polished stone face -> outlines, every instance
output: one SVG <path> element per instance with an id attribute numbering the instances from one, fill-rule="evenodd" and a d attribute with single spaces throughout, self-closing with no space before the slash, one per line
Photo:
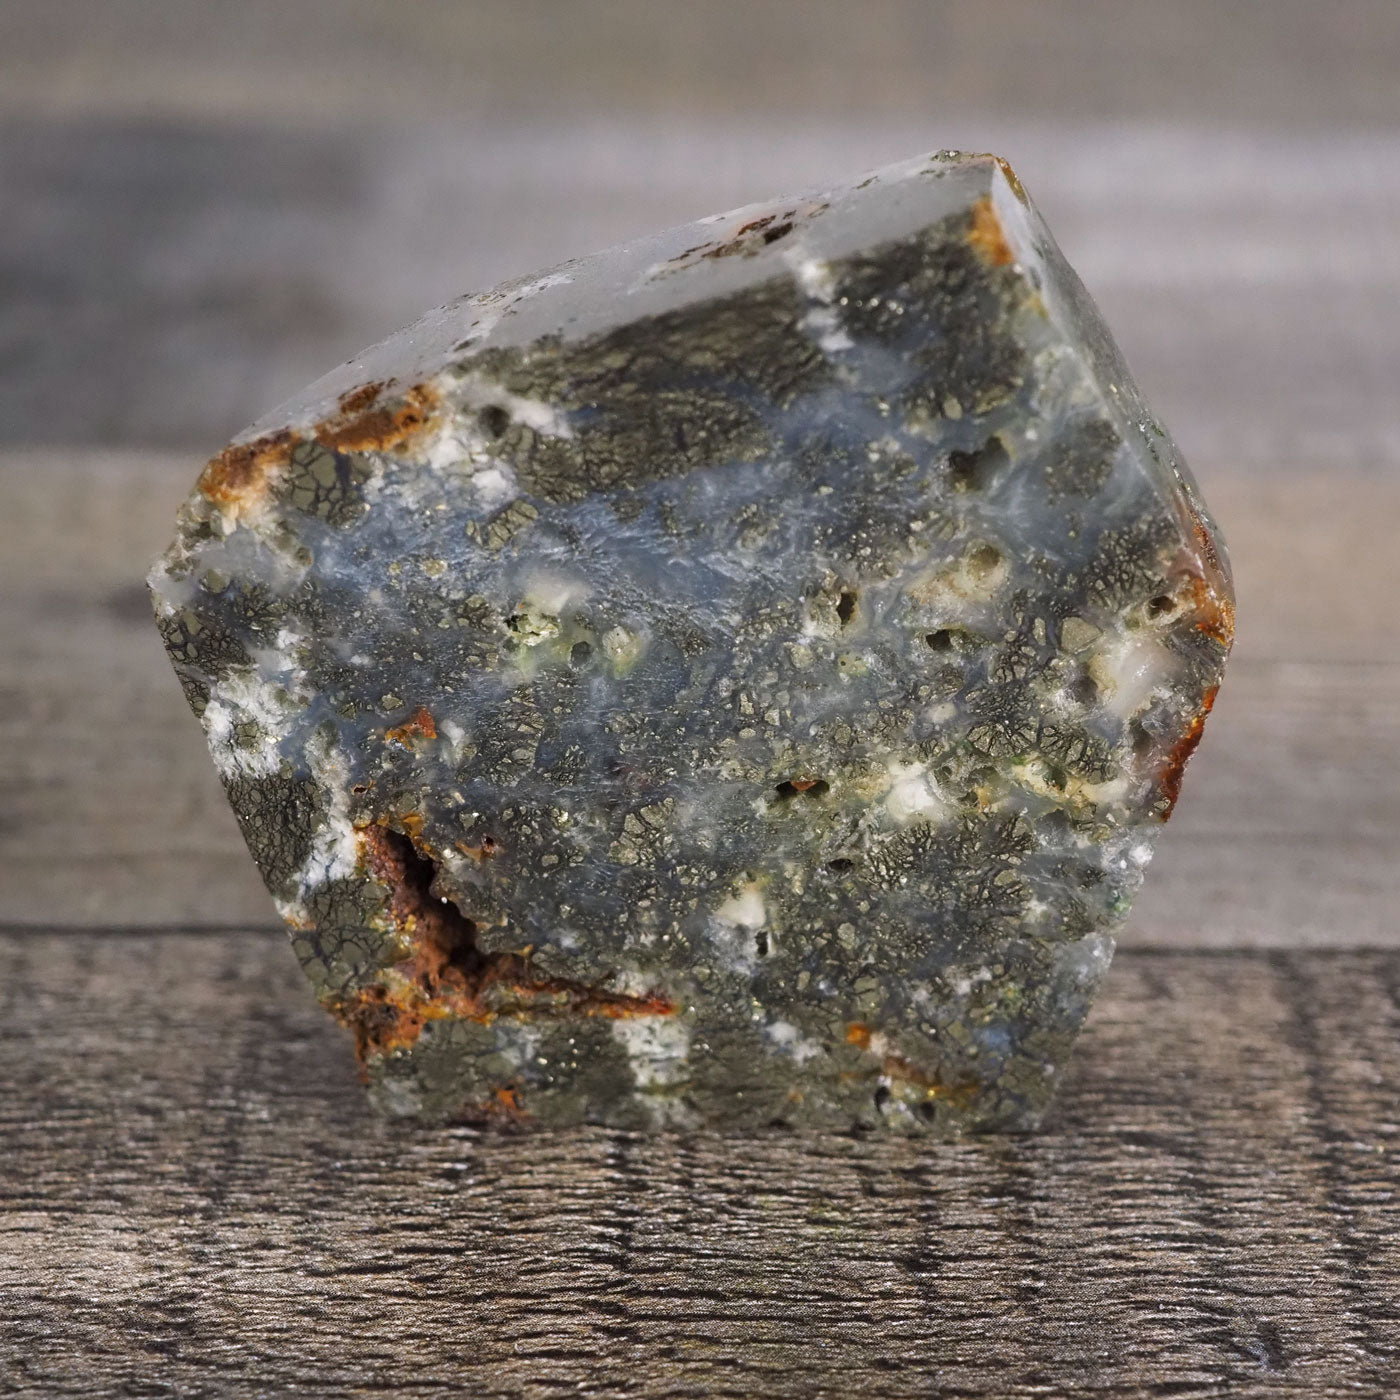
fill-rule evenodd
<path id="1" fill-rule="evenodd" d="M 945 152 L 827 193 L 743 210 L 449 306 L 337 373 L 214 460 L 182 513 L 177 540 L 152 577 L 160 626 L 251 847 L 320 999 L 351 1029 L 375 1099 L 389 1114 L 633 1125 L 881 1125 L 909 1132 L 1031 1126 L 1047 1104 L 1216 691 L 1231 637 L 1231 588 L 1218 537 L 1171 442 L 1143 405 L 1093 308 L 1003 164 Z"/>

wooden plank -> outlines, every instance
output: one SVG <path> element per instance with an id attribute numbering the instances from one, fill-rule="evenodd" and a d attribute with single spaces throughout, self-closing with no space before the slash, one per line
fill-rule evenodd
<path id="1" fill-rule="evenodd" d="M 1231 538 L 1240 589 L 1241 637 L 1225 689 L 1128 931 L 1128 938 L 1166 945 L 1374 946 L 1399 939 L 1400 866 L 1390 857 L 1400 812 L 1400 681 L 1400 555 L 1389 547 L 1390 522 L 1400 515 L 1400 473 L 1385 479 L 1339 469 L 1310 476 L 1299 463 L 1271 479 L 1208 465 L 1210 494 Z M 0 703 L 0 922 L 75 925 L 221 926 L 272 923 L 271 907 L 244 851 L 203 745 L 159 647 L 139 579 L 164 540 L 195 465 L 181 456 L 67 452 L 0 453 Z"/>
<path id="2" fill-rule="evenodd" d="M 1051 1126 L 1037 1137 L 939 1145 L 837 1136 L 649 1137 L 601 1131 L 498 1137 L 465 1130 L 395 1133 L 368 1119 L 350 1068 L 347 1039 L 312 1005 L 282 938 L 253 934 L 114 937 L 80 933 L 0 936 L 0 1390 L 35 1395 L 406 1391 L 421 1395 L 912 1396 L 1386 1394 L 1400 1371 L 1399 1200 L 1394 1190 L 1400 1086 L 1400 953 L 1122 954 L 1079 1048 Z"/>

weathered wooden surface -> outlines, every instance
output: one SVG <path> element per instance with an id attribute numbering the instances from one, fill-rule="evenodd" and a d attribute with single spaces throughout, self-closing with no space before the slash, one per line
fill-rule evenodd
<path id="1" fill-rule="evenodd" d="M 461 1131 L 394 1137 L 367 1120 L 342 1034 L 324 1022 L 275 934 L 101 936 L 74 933 L 0 938 L 0 1142 L 0 1391 L 23 1394 L 575 1395 L 898 1396 L 1393 1394 L 1400 1377 L 1400 1197 L 1394 1188 L 1400 1137 L 1400 953 L 1123 954 L 1086 1033 L 1050 1128 L 1040 1136 L 940 1146 L 847 1137 L 641 1137 L 603 1131 L 501 1138 Z"/>
<path id="2" fill-rule="evenodd" d="M 1391 0 L 861 0 L 715 0 L 685 7 L 637 0 L 358 0 L 4 0 L 0 29 L 0 1394 L 644 1396 L 1391 1396 L 1400 1392 L 1400 610 L 1400 396 L 1400 7 Z M 391 1135 L 366 1117 L 344 1036 L 310 1003 L 151 628 L 140 579 L 201 459 L 279 397 L 439 299 L 668 223 L 940 145 L 1001 149 L 1021 170 L 1198 473 L 1233 546 L 1241 636 L 1225 690 L 1049 1129 L 1039 1137 L 935 1147 L 857 1138 Z"/>

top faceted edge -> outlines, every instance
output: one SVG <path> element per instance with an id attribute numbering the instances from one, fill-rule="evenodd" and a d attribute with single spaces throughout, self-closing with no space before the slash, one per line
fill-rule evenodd
<path id="1" fill-rule="evenodd" d="M 1000 158 L 988 157 L 997 168 L 973 226 L 991 246 L 990 254 L 1035 270 L 1032 275 L 1046 315 L 1082 359 L 1106 409 L 1125 441 L 1136 444 L 1137 454 L 1156 482 L 1157 490 L 1178 517 L 1186 537 L 1195 541 L 1197 560 L 1221 642 L 1228 648 L 1233 639 L 1235 597 L 1232 572 L 1223 536 L 1174 440 L 1147 404 L 1119 348 L 1093 300 L 1009 164 Z"/>
<path id="2" fill-rule="evenodd" d="M 249 426 L 208 463 L 182 509 L 176 539 L 148 577 L 158 599 L 170 592 L 172 575 L 184 572 L 192 525 L 200 529 L 212 512 L 218 534 L 261 519 L 267 488 L 298 448 L 312 442 L 332 451 L 400 454 L 422 450 L 444 419 L 455 382 L 479 355 L 550 341 L 574 343 L 671 311 L 714 301 L 763 283 L 808 275 L 825 262 L 908 238 L 950 216 L 972 211 L 972 242 L 993 262 L 1006 251 L 992 203 L 1026 198 L 1007 162 L 993 155 L 944 150 L 905 160 L 832 186 L 737 208 L 618 245 L 447 303 L 349 360 Z"/>
<path id="3" fill-rule="evenodd" d="M 256 518 L 268 478 L 280 472 L 297 443 L 312 440 L 336 452 L 403 452 L 430 435 L 474 360 L 490 351 L 580 340 L 780 279 L 809 280 L 828 262 L 898 242 L 959 213 L 970 217 L 967 238 L 985 262 L 1025 274 L 1050 322 L 1083 362 L 1123 439 L 1131 444 L 1190 540 L 1222 645 L 1233 638 L 1233 582 L 1223 538 L 1175 444 L 1144 401 L 1108 328 L 1008 162 L 992 154 L 944 150 L 911 158 L 825 188 L 744 206 L 650 235 L 449 302 L 347 361 L 245 430 L 207 465 L 182 515 L 183 522 L 204 519 L 213 507 L 226 533 L 242 518 Z M 184 553 L 182 532 L 150 576 L 155 592 Z"/>
<path id="4" fill-rule="evenodd" d="M 942 150 L 897 162 L 824 188 L 743 206 L 608 248 L 449 302 L 350 359 L 250 425 L 207 465 L 191 500 L 200 516 L 212 503 L 236 519 L 241 502 L 256 495 L 298 442 L 314 438 L 325 447 L 347 451 L 395 451 L 422 437 L 440 415 L 442 387 L 485 351 L 528 346 L 549 336 L 568 343 L 786 276 L 801 279 L 815 266 L 907 238 L 963 210 L 973 215 L 969 239 L 987 262 L 1024 266 L 1048 317 L 1079 352 L 1126 441 L 1137 441 L 1161 492 L 1194 538 L 1209 588 L 1233 619 L 1233 581 L 1221 534 L 1173 440 L 1148 408 L 1098 310 L 1007 161 L 995 154 Z"/>
<path id="5" fill-rule="evenodd" d="M 343 426 L 359 395 L 378 402 L 418 394 L 436 376 L 488 349 L 524 346 L 551 334 L 571 342 L 676 308 L 713 299 L 800 270 L 803 262 L 836 258 L 909 235 L 992 196 L 996 186 L 1025 195 L 1009 166 L 995 156 L 945 150 L 892 164 L 837 185 L 747 205 L 612 247 L 447 303 L 341 365 L 236 436 L 234 446 L 250 444 L 283 431 Z"/>
<path id="6" fill-rule="evenodd" d="M 836 185 L 748 205 L 625 243 L 445 304 L 342 365 L 250 426 L 206 466 L 182 518 L 199 520 L 214 508 L 225 531 L 256 516 L 267 480 L 280 472 L 297 443 L 312 440 L 333 451 L 397 453 L 423 443 L 451 401 L 455 380 L 488 351 L 550 342 L 575 342 L 684 307 L 703 304 L 776 279 L 808 277 L 825 263 L 906 239 L 955 214 L 970 214 L 969 240 L 986 263 L 1023 269 L 1049 319 L 1084 362 L 1108 411 L 1141 458 L 1195 547 L 1196 560 L 1227 648 L 1233 634 L 1233 583 L 1222 537 L 1173 441 L 1145 404 L 1104 322 L 1008 163 L 995 155 L 944 150 L 895 163 Z M 180 537 L 151 577 L 153 588 L 184 553 Z"/>

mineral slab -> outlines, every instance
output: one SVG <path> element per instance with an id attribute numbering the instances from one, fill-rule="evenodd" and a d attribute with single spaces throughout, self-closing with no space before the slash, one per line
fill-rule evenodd
<path id="1" fill-rule="evenodd" d="M 1093 306 L 1003 161 L 943 151 L 826 191 L 717 216 L 450 304 L 330 375 L 208 464 L 151 579 L 160 629 L 249 845 L 320 1000 L 350 1031 L 373 1099 L 387 1114 L 429 1120 L 740 1127 L 785 1124 L 942 1134 L 1033 1126 L 1047 1105 L 1217 689 L 1232 634 L 1232 588 L 1220 540 L 1170 439 L 1145 407 Z"/>

